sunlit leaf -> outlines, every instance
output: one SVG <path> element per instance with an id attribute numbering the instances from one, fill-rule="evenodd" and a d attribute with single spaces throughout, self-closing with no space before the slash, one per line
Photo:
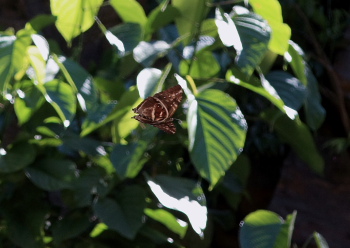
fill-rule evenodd
<path id="1" fill-rule="evenodd" d="M 99 9 L 103 2 L 103 0 L 78 0 L 74 1 L 66 0 L 50 0 L 50 5 L 52 14 L 57 17 L 56 26 L 59 31 L 64 38 L 68 43 L 71 43 L 72 39 L 76 37 L 82 33 L 88 30 L 94 23 L 94 17 L 98 14 Z"/>
<path id="2" fill-rule="evenodd" d="M 189 75 L 193 77 L 194 78 L 209 78 L 214 76 L 219 73 L 220 69 L 220 66 L 218 62 L 214 56 L 212 52 L 207 51 L 203 51 L 195 55 L 195 60 L 191 62 L 190 60 L 183 60 L 181 61 L 179 66 L 180 72 L 180 74 L 185 75 Z"/>
<path id="3" fill-rule="evenodd" d="M 218 90 L 205 90 L 196 96 L 190 103 L 187 119 L 189 127 L 189 147 L 191 159 L 200 175 L 208 180 L 213 187 L 224 174 L 236 159 L 241 152 L 245 142 L 247 124 L 243 116 L 234 99 L 223 92 Z"/>
<path id="4" fill-rule="evenodd" d="M 182 212 L 187 215 L 192 227 L 197 234 L 201 235 L 207 224 L 207 209 L 204 195 L 202 190 L 200 186 L 194 181 L 187 179 L 183 178 L 179 178 L 161 175 L 153 179 L 148 178 L 147 182 L 150 187 L 152 191 L 158 199 L 161 204 L 168 208 L 176 210 Z"/>
<path id="5" fill-rule="evenodd" d="M 142 41 L 135 47 L 133 51 L 134 60 L 146 67 L 150 67 L 158 58 L 164 56 L 170 48 L 170 45 L 164 41 L 160 40 L 151 43 Z"/>
<path id="6" fill-rule="evenodd" d="M 139 23 L 143 28 L 147 21 L 147 17 L 141 5 L 135 0 L 122 0 L 124 1 L 116 0 L 111 0 L 110 2 L 111 6 L 115 9 L 124 23 L 130 22 L 131 23 Z"/>

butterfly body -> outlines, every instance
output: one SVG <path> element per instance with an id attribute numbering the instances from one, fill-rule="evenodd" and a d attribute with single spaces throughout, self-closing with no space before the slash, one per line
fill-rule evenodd
<path id="1" fill-rule="evenodd" d="M 176 134 L 176 128 L 173 122 L 174 118 L 172 118 L 179 105 L 182 100 L 183 91 L 180 85 L 178 85 L 158 93 L 153 96 L 147 98 L 139 105 L 136 108 L 132 109 L 137 115 L 132 117 L 141 122 L 152 125 L 168 133 L 172 134 Z"/>

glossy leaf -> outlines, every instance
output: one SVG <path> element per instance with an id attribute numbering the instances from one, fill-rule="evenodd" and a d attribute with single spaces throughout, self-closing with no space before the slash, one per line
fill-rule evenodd
<path id="1" fill-rule="evenodd" d="M 253 8 L 254 12 L 258 14 L 268 21 L 269 25 L 272 30 L 271 39 L 269 43 L 269 49 L 275 53 L 282 55 L 288 50 L 288 43 L 290 39 L 291 35 L 291 30 L 288 25 L 283 23 L 282 11 L 280 3 L 276 0 L 266 0 L 263 4 L 258 0 L 249 0 L 249 2 Z"/>
<path id="2" fill-rule="evenodd" d="M 197 234 L 202 235 L 202 231 L 206 228 L 207 222 L 207 209 L 204 195 L 202 190 L 200 186 L 194 181 L 187 179 L 160 175 L 153 179 L 148 178 L 147 182 L 150 187 L 152 191 L 158 199 L 161 204 L 168 208 L 176 210 L 184 213 L 188 218 L 194 230 Z"/>
<path id="3" fill-rule="evenodd" d="M 12 61 L 12 52 L 14 48 L 14 45 L 16 38 L 14 35 L 10 36 L 6 35 L 0 35 L 0 90 L 2 94 L 6 91 L 8 82 L 13 74 Z"/>
<path id="4" fill-rule="evenodd" d="M 101 220 L 104 223 L 111 229 L 116 231 L 123 236 L 129 239 L 133 239 L 142 225 L 142 218 L 145 206 L 146 206 L 145 198 L 146 196 L 145 192 L 140 188 L 136 186 L 130 186 L 119 191 L 115 200 L 110 198 L 100 199 L 94 207 L 94 212 Z"/>
<path id="5" fill-rule="evenodd" d="M 175 20 L 176 25 L 179 32 L 182 37 L 183 35 L 183 41 L 184 45 L 188 45 L 199 33 L 200 24 L 206 16 L 209 10 L 208 6 L 213 0 L 194 0 L 190 1 L 184 0 L 172 0 L 172 5 L 178 9 L 181 15 L 177 18 Z"/>
<path id="6" fill-rule="evenodd" d="M 103 2 L 103 0 L 78 0 L 74 1 L 66 0 L 50 0 L 50 5 L 52 14 L 57 17 L 56 26 L 59 31 L 64 38 L 68 43 L 71 43 L 72 39 L 76 37 L 82 33 L 88 30 L 94 23 L 94 17 L 98 14 L 99 9 Z"/>
<path id="7" fill-rule="evenodd" d="M 323 122 L 325 118 L 326 112 L 321 103 L 321 97 L 318 88 L 318 83 L 312 72 L 309 67 L 305 62 L 303 57 L 304 53 L 300 47 L 296 44 L 290 40 L 290 44 L 288 52 L 291 57 L 290 64 L 293 70 L 296 75 L 307 88 L 306 92 L 307 92 L 306 98 L 304 102 L 304 108 L 306 119 L 308 126 L 313 130 L 317 130 Z"/>
<path id="8" fill-rule="evenodd" d="M 41 54 L 39 49 L 35 46 L 29 46 L 27 50 L 28 57 L 30 64 L 32 67 L 34 71 L 34 73 L 28 73 L 30 78 L 34 80 L 34 82 L 38 83 L 40 86 L 44 84 L 46 76 L 46 62 Z"/>
<path id="9" fill-rule="evenodd" d="M 37 186 L 42 189 L 48 191 L 56 191 L 64 189 L 72 188 L 71 182 L 76 179 L 75 172 L 76 174 L 76 166 L 73 162 L 69 160 L 57 159 L 53 159 L 47 158 L 49 159 L 44 159 L 39 161 L 34 164 L 36 165 L 26 168 L 26 174 L 29 179 Z"/>
<path id="10" fill-rule="evenodd" d="M 64 123 L 65 127 L 69 125 L 75 114 L 76 108 L 76 98 L 74 93 L 71 87 L 67 84 L 62 81 L 58 80 L 53 80 L 44 84 L 46 92 L 46 96 L 45 97 L 47 101 L 51 104 L 56 111 L 59 116 Z"/>
<path id="11" fill-rule="evenodd" d="M 196 96 L 190 103 L 187 119 L 189 128 L 189 148 L 191 159 L 200 175 L 209 181 L 212 187 L 216 184 L 230 167 L 242 150 L 245 142 L 247 124 L 243 116 L 234 99 L 223 92 L 218 90 L 205 90 Z"/>
<path id="12" fill-rule="evenodd" d="M 157 129 L 150 127 L 142 132 L 142 136 L 140 138 L 137 142 L 132 142 L 126 145 L 121 144 L 117 144 L 114 148 L 111 153 L 111 161 L 116 170 L 118 175 L 122 178 L 132 178 L 136 176 L 142 168 L 144 164 L 150 159 L 144 155 L 149 145 L 153 140 L 158 131 Z"/>
<path id="13" fill-rule="evenodd" d="M 318 232 L 314 232 L 313 235 L 314 238 L 316 242 L 317 248 L 329 248 L 329 246 L 327 242 L 323 236 L 319 233 Z"/>
<path id="14" fill-rule="evenodd" d="M 177 234 L 182 238 L 185 236 L 188 227 L 187 223 L 185 223 L 177 218 L 169 212 L 163 209 L 157 209 L 155 210 L 147 208 L 145 210 L 145 214 L 149 217 L 161 223 L 167 227 L 170 230 Z"/>
<path id="15" fill-rule="evenodd" d="M 245 82 L 239 78 L 239 71 L 232 69 L 233 70 L 228 70 L 226 74 L 226 80 L 230 82 L 240 86 L 248 89 L 264 97 L 274 104 L 277 107 L 283 112 L 285 112 L 284 103 L 281 99 L 276 93 L 274 89 L 270 86 L 269 82 L 267 81 L 260 82 L 254 78 L 249 81 L 250 82 Z"/>
<path id="16" fill-rule="evenodd" d="M 34 160 L 36 156 L 36 151 L 32 145 L 27 143 L 17 143 L 19 144 L 14 144 L 12 148 L 7 150 L 2 149 L 1 153 L 0 154 L 0 172 L 3 173 L 9 173 L 21 170 L 31 164 Z"/>
<path id="17" fill-rule="evenodd" d="M 141 5 L 135 0 L 122 0 L 124 1 L 116 0 L 111 0 L 110 2 L 111 6 L 115 9 L 124 23 L 130 22 L 131 23 L 139 23 L 143 28 L 147 21 L 147 18 L 145 13 Z"/>
<path id="18" fill-rule="evenodd" d="M 287 217 L 286 221 L 283 221 L 280 216 L 270 211 L 264 210 L 259 210 L 252 213 L 245 217 L 243 225 L 240 230 L 239 236 L 240 246 L 243 248 L 253 248 L 257 247 L 264 248 L 269 248 L 273 247 L 277 248 L 288 248 L 290 247 L 292 231 L 293 230 L 296 213 L 288 216 Z"/>
<path id="19" fill-rule="evenodd" d="M 162 74 L 162 71 L 158 69 L 154 68 L 145 68 L 138 74 L 136 79 L 137 87 L 139 94 L 142 99 L 146 99 L 148 97 L 153 95 L 157 87 L 157 86 Z"/>
<path id="20" fill-rule="evenodd" d="M 301 108 L 306 98 L 307 91 L 306 88 L 299 80 L 288 73 L 283 71 L 274 71 L 265 76 L 266 78 L 276 91 L 283 101 L 285 105 L 297 111 Z"/>
<path id="21" fill-rule="evenodd" d="M 312 170 L 319 174 L 322 174 L 324 169 L 324 161 L 322 157 L 319 153 L 313 139 L 312 135 L 309 130 L 305 124 L 301 122 L 299 118 L 291 119 L 284 115 L 278 110 L 272 110 L 270 111 L 266 111 L 262 116 L 265 121 L 269 122 L 274 129 L 278 134 L 282 140 L 290 145 L 300 158 L 304 160 Z"/>
<path id="22" fill-rule="evenodd" d="M 131 53 L 133 50 L 138 44 L 142 39 L 142 29 L 139 23 L 124 23 L 113 27 L 108 30 L 119 39 L 123 44 L 124 50 L 126 54 Z"/>
<path id="23" fill-rule="evenodd" d="M 133 53 L 134 60 L 141 64 L 145 67 L 149 67 L 160 57 L 164 56 L 170 48 L 171 48 L 169 44 L 164 41 L 160 40 L 151 43 L 142 41 L 138 44 L 138 46 L 134 48 Z"/>
<path id="24" fill-rule="evenodd" d="M 270 38 L 271 34 L 271 30 L 268 24 L 260 17 L 254 14 L 246 14 L 234 16 L 233 20 L 239 33 L 243 48 L 237 59 L 237 66 L 249 77 L 255 69 L 261 62 L 263 58 L 268 50 L 268 45 Z"/>

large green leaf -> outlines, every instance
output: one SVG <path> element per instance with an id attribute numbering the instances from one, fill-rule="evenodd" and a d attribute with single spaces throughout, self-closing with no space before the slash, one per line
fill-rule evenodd
<path id="1" fill-rule="evenodd" d="M 124 1 L 116 0 L 111 0 L 110 3 L 112 7 L 116 10 L 123 22 L 137 23 L 144 27 L 147 21 L 147 18 L 145 13 L 141 5 L 135 0 L 122 0 Z"/>
<path id="2" fill-rule="evenodd" d="M 14 47 L 14 45 L 16 38 L 14 35 L 0 35 L 0 90 L 1 94 L 5 94 L 4 93 L 7 89 L 7 85 L 9 81 L 13 74 L 12 59 L 12 54 Z"/>
<path id="3" fill-rule="evenodd" d="M 34 160 L 36 156 L 36 151 L 33 146 L 33 145 L 26 143 L 18 143 L 13 145 L 11 149 L 6 150 L 2 148 L 1 147 L 0 154 L 0 172 L 3 173 L 9 173 L 17 171 L 22 169 L 26 167 L 31 164 Z"/>
<path id="4" fill-rule="evenodd" d="M 315 144 L 312 136 L 309 130 L 305 124 L 297 117 L 293 119 L 290 118 L 286 115 L 277 110 L 270 110 L 263 113 L 262 117 L 265 121 L 269 122 L 276 131 L 280 137 L 283 141 L 290 145 L 300 158 L 304 160 L 312 170 L 319 174 L 322 174 L 324 169 L 324 161 L 322 157 L 319 153 Z"/>
<path id="5" fill-rule="evenodd" d="M 142 37 L 142 29 L 140 25 L 141 24 L 133 23 L 124 23 L 113 27 L 108 30 L 118 39 L 123 43 L 124 50 L 126 54 L 127 54 L 133 51 L 133 50 L 138 44 L 141 41 Z M 116 45 L 111 42 L 109 42 L 113 45 Z M 107 35 L 106 33 L 106 36 L 108 39 Z"/>
<path id="6" fill-rule="evenodd" d="M 45 100 L 42 94 L 34 85 L 32 81 L 27 80 L 22 82 L 21 81 L 20 89 L 17 90 L 18 95 L 19 96 L 15 98 L 14 109 L 19 122 L 19 124 L 23 124 L 28 121 L 33 114 L 41 107 Z"/>
<path id="7" fill-rule="evenodd" d="M 46 92 L 45 98 L 53 107 L 63 122 L 65 126 L 69 125 L 75 114 L 76 110 L 76 97 L 71 86 L 62 81 L 56 79 L 51 81 L 44 84 Z"/>
<path id="8" fill-rule="evenodd" d="M 98 12 L 104 0 L 77 0 L 73 1 L 67 0 L 50 0 L 50 5 L 52 14 L 57 17 L 56 26 L 59 31 L 64 38 L 68 43 L 71 43 L 72 39 L 76 37 L 82 33 L 88 30 L 94 23 L 94 19 Z"/>
<path id="9" fill-rule="evenodd" d="M 121 144 L 117 144 L 114 148 L 111 153 L 111 159 L 112 163 L 116 170 L 118 174 L 121 178 L 132 178 L 136 176 L 142 168 L 145 162 L 147 162 L 149 158 L 144 155 L 149 145 L 153 140 L 158 131 L 157 129 L 152 127 L 148 127 L 147 129 L 143 131 L 140 138 L 137 142 L 133 142 L 126 145 Z"/>
<path id="10" fill-rule="evenodd" d="M 288 25 L 283 23 L 282 11 L 280 3 L 276 0 L 266 0 L 262 5 L 262 2 L 258 0 L 249 0 L 249 3 L 253 6 L 254 12 L 260 15 L 267 20 L 272 30 L 271 39 L 269 43 L 269 49 L 274 52 L 280 55 L 284 55 L 284 54 L 288 49 L 288 43 L 291 36 L 291 30 Z"/>
<path id="11" fill-rule="evenodd" d="M 148 17 L 148 19 L 146 25 L 145 33 L 150 35 L 162 27 L 172 22 L 177 17 L 180 15 L 180 12 L 174 7 L 168 4 L 165 8 L 163 5 L 159 5 L 159 6 L 152 10 Z"/>
<path id="12" fill-rule="evenodd" d="M 149 67 L 160 57 L 164 56 L 170 48 L 171 48 L 169 44 L 162 40 L 157 40 L 159 41 L 151 42 L 146 42 L 142 41 L 134 48 L 133 53 L 134 60 L 141 64 L 145 67 Z"/>
<path id="13" fill-rule="evenodd" d="M 288 73 L 283 71 L 273 71 L 266 75 L 266 78 L 276 91 L 283 101 L 285 105 L 297 111 L 300 109 L 303 104 L 306 97 L 307 91 L 306 93 L 306 88 L 299 80 Z"/>
<path id="14" fill-rule="evenodd" d="M 76 167 L 75 163 L 69 160 L 57 159 L 48 158 L 36 162 L 33 166 L 26 168 L 26 174 L 31 181 L 40 188 L 49 191 L 56 191 L 64 189 L 71 188 L 72 187 L 71 182 L 76 179 Z"/>
<path id="15" fill-rule="evenodd" d="M 206 228 L 207 222 L 207 209 L 204 195 L 202 189 L 197 182 L 187 179 L 161 175 L 154 178 L 155 179 L 148 178 L 147 182 L 150 187 L 152 191 L 158 199 L 161 204 L 168 208 L 176 210 L 184 213 L 188 218 L 194 230 L 197 234 L 202 235 L 202 231 Z"/>
<path id="16" fill-rule="evenodd" d="M 243 248 L 288 248 L 290 247 L 292 232 L 296 215 L 296 213 L 287 216 L 286 221 L 283 221 L 280 216 L 270 211 L 263 210 L 259 210 L 252 213 L 245 217 L 243 225 L 240 230 L 239 236 L 240 246 Z"/>
<path id="17" fill-rule="evenodd" d="M 234 99 L 223 92 L 218 90 L 205 90 L 196 96 L 190 103 L 187 119 L 188 120 L 189 140 L 189 148 L 191 159 L 200 175 L 208 180 L 212 187 L 216 184 L 229 168 L 236 159 L 242 150 L 245 142 L 247 124 L 243 116 Z"/>
<path id="18" fill-rule="evenodd" d="M 183 36 L 183 41 L 184 45 L 188 45 L 199 33 L 200 29 L 200 25 L 203 20 L 206 16 L 209 10 L 209 5 L 213 0 L 190 0 L 192 1 L 184 0 L 173 0 L 172 2 L 173 6 L 177 8 L 181 15 L 175 19 L 175 22 L 180 35 Z"/>
<path id="19" fill-rule="evenodd" d="M 41 85 L 43 85 L 45 81 L 46 75 L 46 62 L 41 54 L 39 49 L 35 46 L 29 46 L 27 50 L 28 58 L 31 66 L 32 66 L 34 73 L 27 72 L 28 76 L 35 82 L 40 85 L 37 87 L 41 88 Z"/>
<path id="20" fill-rule="evenodd" d="M 209 78 L 214 76 L 218 74 L 220 70 L 220 65 L 214 56 L 212 52 L 207 51 L 203 51 L 195 55 L 195 60 L 192 61 L 188 60 L 183 60 L 181 61 L 179 66 L 180 74 L 185 75 L 189 75 L 193 77 L 194 78 Z"/>
<path id="21" fill-rule="evenodd" d="M 325 118 L 326 113 L 325 109 L 321 106 L 321 97 L 318 88 L 318 83 L 315 77 L 307 64 L 304 60 L 304 53 L 300 47 L 296 44 L 290 40 L 290 43 L 288 53 L 291 59 L 290 64 L 293 70 L 296 75 L 307 88 L 307 93 L 306 98 L 304 104 L 304 109 L 307 123 L 312 130 L 317 130 L 323 122 Z"/>
<path id="22" fill-rule="evenodd" d="M 255 69 L 261 62 L 265 55 L 268 50 L 268 43 L 270 39 L 271 33 L 271 29 L 267 23 L 262 18 L 257 15 L 253 14 L 246 14 L 234 16 L 233 20 L 239 33 L 243 48 L 240 54 L 238 54 L 237 63 L 238 67 L 247 75 L 250 76 Z"/>
<path id="23" fill-rule="evenodd" d="M 145 206 L 146 206 L 146 200 L 145 202 L 146 195 L 143 189 L 137 186 L 129 186 L 117 192 L 117 198 L 115 199 L 107 198 L 99 200 L 93 208 L 95 213 L 101 220 L 104 223 L 111 229 L 116 231 L 125 237 L 129 239 L 133 239 L 142 225 L 142 218 Z"/>

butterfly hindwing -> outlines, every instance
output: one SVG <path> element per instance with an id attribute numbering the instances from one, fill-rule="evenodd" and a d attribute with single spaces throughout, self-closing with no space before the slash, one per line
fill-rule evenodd
<path id="1" fill-rule="evenodd" d="M 146 99 L 139 105 L 132 110 L 139 115 L 133 117 L 143 123 L 150 124 L 168 133 L 173 134 L 176 132 L 176 128 L 172 121 L 174 121 L 172 117 L 177 109 L 182 100 L 183 91 L 180 85 L 178 85 L 158 93 L 153 96 Z"/>

